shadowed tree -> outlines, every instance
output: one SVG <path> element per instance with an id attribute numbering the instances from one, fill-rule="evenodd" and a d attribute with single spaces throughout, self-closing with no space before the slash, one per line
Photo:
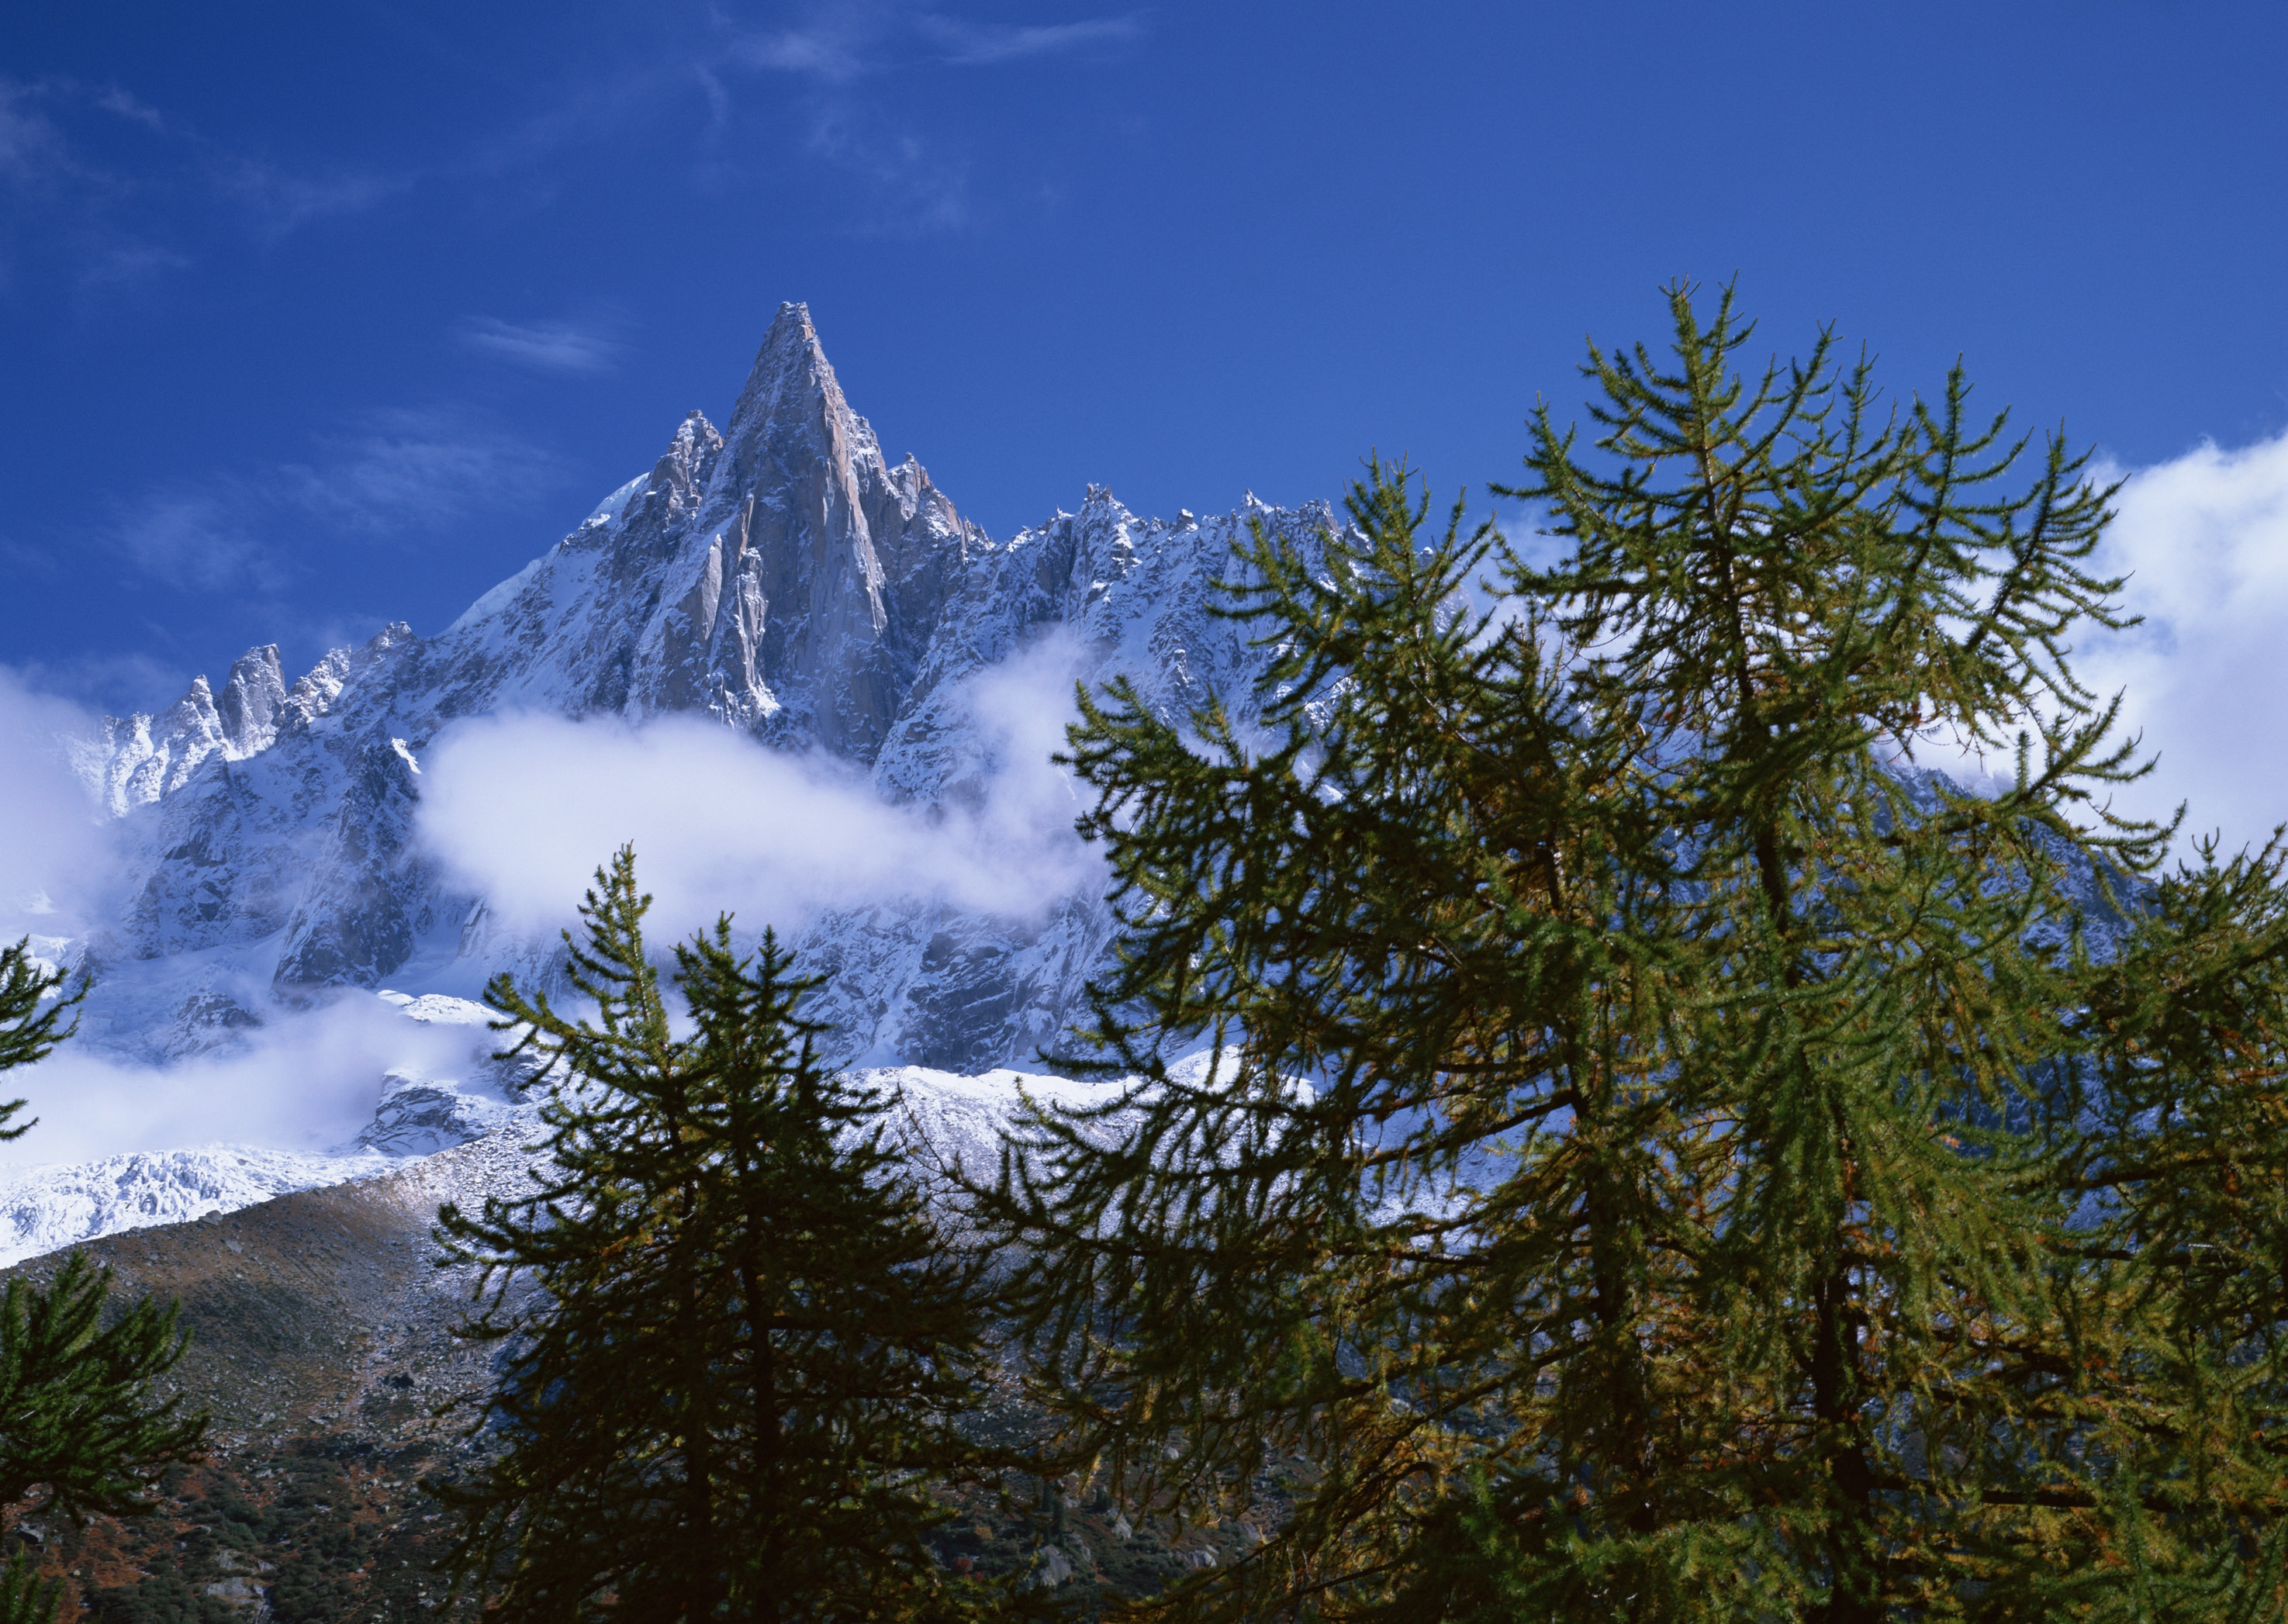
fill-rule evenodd
<path id="1" fill-rule="evenodd" d="M 440 1214 L 448 1264 L 477 1265 L 489 1295 L 465 1335 L 504 1341 L 503 1379 L 472 1430 L 503 1444 L 491 1465 L 440 1491 L 463 1518 L 456 1569 L 504 1620 L 962 1619 L 1007 1598 L 995 1588 L 941 1573 L 927 1541 L 945 1513 L 930 1491 L 934 1480 L 981 1469 L 987 1457 L 962 1431 L 987 1381 L 985 1259 L 941 1231 L 886 1134 L 888 1101 L 825 1068 L 798 1006 L 810 987 L 767 931 L 753 955 L 734 951 L 728 920 L 675 949 L 675 979 L 688 1020 L 680 1036 L 644 942 L 632 851 L 623 849 L 585 899 L 585 940 L 568 939 L 571 984 L 596 1012 L 576 1022 L 501 976 L 487 994 L 521 1052 L 544 1058 L 553 1080 L 532 1192 Z"/>
<path id="2" fill-rule="evenodd" d="M 0 1507 L 78 1517 L 92 1514 L 131 1515 L 150 1509 L 149 1482 L 163 1466 L 200 1457 L 207 1422 L 204 1414 L 185 1414 L 179 1398 L 155 1399 L 152 1384 L 178 1363 L 187 1343 L 173 1307 L 145 1299 L 106 1318 L 113 1276 L 74 1251 L 44 1288 L 12 1279 L 0 1296 Z M 66 993 L 63 971 L 43 967 L 23 940 L 0 950 L 0 1070 L 33 1064 L 71 1035 L 83 988 Z M 37 1580 L 30 1560 L 19 1551 L 0 1572 L 0 1624 L 45 1624 L 59 1608 L 60 1585 Z M 26 1101 L 0 1103 L 0 1140 L 20 1138 L 35 1122 L 9 1125 Z"/>
<path id="3" fill-rule="evenodd" d="M 2078 456 L 1972 418 L 1965 377 L 1892 410 L 1823 333 L 1806 360 L 1744 376 L 1729 291 L 1706 321 L 1682 285 L 1670 289 L 1671 349 L 1590 353 L 1593 446 L 1536 414 L 1523 485 L 1561 556 L 1537 564 L 1489 529 L 1428 537 L 1403 471 L 1374 465 L 1349 498 L 1352 529 L 1308 558 L 1255 535 L 1224 599 L 1272 651 L 1259 726 L 1242 731 L 1217 701 L 1185 718 L 1156 715 L 1124 683 L 1084 699 L 1069 761 L 1100 798 L 1082 828 L 1108 851 L 1125 931 L 1120 969 L 1096 990 L 1096 1069 L 1138 1081 L 1092 1121 L 1042 1115 L 1019 1137 L 981 1212 L 1038 1257 L 1021 1302 L 1045 1393 L 1135 1499 L 1210 1517 L 1234 1512 L 1275 1467 L 1296 1486 L 1293 1515 L 1241 1562 L 1193 1579 L 1161 1605 L 1184 1617 L 1881 1619 L 2082 1615 L 2169 1591 L 2202 1609 L 2254 1604 L 2279 1473 L 2250 1411 L 2238 1445 L 2189 1414 L 2243 1376 L 2280 1305 L 2276 1179 L 2117 1178 L 2154 1112 L 2118 1075 L 2157 1076 L 2141 1026 L 2188 1012 L 2133 994 L 2148 969 L 2201 953 L 2189 901 L 2129 928 L 2171 831 L 2111 817 L 2108 788 L 2145 771 L 2067 658 L 2081 630 L 2125 624 L 2091 558 L 2107 512 Z M 2277 862 L 2187 875 L 2170 897 L 2246 892 L 2220 960 L 2270 977 Z M 2236 1225 L 2270 1273 L 2165 1264 L 2169 1225 Z M 2230 1023 L 2219 990 L 2187 1050 L 2231 1050 L 2276 1090 L 2276 1027 Z M 2173 1154 L 2190 1168 L 2263 1120 L 2257 1092 L 2203 1084 L 2220 1105 Z M 2008 784 L 1975 796 L 1913 764 L 1934 748 L 2015 761 Z M 2248 1517 L 2204 1543 L 2191 1493 L 2238 1461 Z M 2164 1367 L 2158 1328 L 2173 1316 L 2208 1386 Z M 1204 1080 L 1167 1060 L 1206 1043 L 1221 1056 Z M 2128 1408 L 2159 1405 L 2180 1419 L 2149 1435 Z M 2085 1374 L 2109 1350 L 2125 1361 L 2110 1390 Z M 1143 1126 L 1109 1144 L 1100 1124 L 1124 1110 Z"/>

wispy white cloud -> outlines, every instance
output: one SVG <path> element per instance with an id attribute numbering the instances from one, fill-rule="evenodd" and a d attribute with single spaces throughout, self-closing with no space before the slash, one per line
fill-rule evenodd
<path id="1" fill-rule="evenodd" d="M 901 125 L 893 111 L 859 91 L 862 81 L 921 70 L 981 67 L 1124 48 L 1145 37 L 1145 13 L 1138 12 L 1033 26 L 981 22 L 925 7 L 878 1 L 820 7 L 795 26 L 733 33 L 723 50 L 726 66 L 793 76 L 811 86 L 805 144 L 811 154 L 862 180 L 871 201 L 865 229 L 894 235 L 960 229 L 973 219 L 969 163 L 925 132 Z"/>
<path id="2" fill-rule="evenodd" d="M 906 5 L 878 4 L 839 4 L 822 9 L 799 26 L 742 33 L 732 39 L 731 57 L 747 67 L 788 73 L 838 87 L 875 73 L 926 66 L 981 67 L 1127 46 L 1145 37 L 1145 12 L 1138 12 L 1032 26 L 980 22 L 949 13 Z"/>
<path id="3" fill-rule="evenodd" d="M 284 236 L 316 220 L 363 213 L 413 187 L 421 178 L 416 171 L 349 171 L 322 174 L 299 172 L 266 159 L 217 154 L 211 170 L 217 187 L 242 204 L 259 228 L 269 236 Z"/>
<path id="4" fill-rule="evenodd" d="M 623 345 L 600 330 L 571 323 L 514 323 L 485 315 L 465 319 L 454 329 L 458 341 L 468 349 L 539 372 L 563 375 L 601 375 L 614 370 Z"/>
<path id="5" fill-rule="evenodd" d="M 25 577 L 53 578 L 61 573 L 60 562 L 52 551 L 35 547 L 0 534 L 0 564 Z"/>
<path id="6" fill-rule="evenodd" d="M 39 88 L 0 79 L 0 179 L 20 188 L 51 179 L 68 165 L 68 156 L 62 133 L 39 104 L 43 98 Z"/>
<path id="7" fill-rule="evenodd" d="M 840 763 L 770 750 L 717 723 L 671 717 L 644 726 L 534 715 L 473 718 L 446 733 L 425 757 L 419 831 L 430 849 L 512 930 L 544 936 L 570 915 L 594 868 L 623 843 L 633 842 L 660 939 L 682 935 L 729 909 L 745 930 L 796 930 L 823 907 L 854 908 L 911 899 L 1016 917 L 1034 913 L 1100 875 L 1100 858 L 1072 832 L 1079 804 L 1069 779 L 1049 763 L 1071 713 L 1072 651 L 1051 645 L 983 676 L 950 701 L 964 720 L 969 776 L 937 807 L 894 804 Z"/>
<path id="8" fill-rule="evenodd" d="M 849 7 L 803 28 L 761 31 L 735 36 L 728 51 L 733 60 L 749 67 L 789 73 L 837 85 L 847 83 L 882 65 L 875 52 L 889 31 L 878 22 L 878 7 Z"/>
<path id="9" fill-rule="evenodd" d="M 15 218 L 0 221 L 0 272 L 37 252 L 62 265 L 64 280 L 82 296 L 131 290 L 195 263 L 195 247 L 219 226 L 274 240 L 317 220 L 365 212 L 418 183 L 418 171 L 310 170 L 216 139 L 115 83 L 93 84 L 65 77 L 30 82 L 0 78 L 0 198 Z"/>
<path id="10" fill-rule="evenodd" d="M 955 66 L 981 66 L 1130 45 L 1145 35 L 1142 12 L 1045 25 L 1017 26 L 977 23 L 945 15 L 924 12 L 914 18 L 915 29 L 941 51 L 943 61 Z"/>
<path id="11" fill-rule="evenodd" d="M 519 504 L 542 490 L 555 470 L 550 456 L 528 441 L 494 428 L 456 408 L 434 408 L 375 412 L 355 432 L 327 439 L 328 457 L 318 463 L 282 470 L 278 486 L 284 494 L 313 513 L 333 518 L 349 527 L 371 532 L 441 525 L 473 511 Z"/>
<path id="12" fill-rule="evenodd" d="M 155 133 L 172 133 L 173 126 L 154 107 L 117 85 L 107 85 L 96 91 L 93 97 L 95 105 L 115 116 L 140 124 Z"/>
<path id="13" fill-rule="evenodd" d="M 142 288 L 165 274 L 188 268 L 194 262 L 190 256 L 171 249 L 147 242 L 122 242 L 94 250 L 78 277 L 78 286 L 83 293 L 115 292 Z"/>
<path id="14" fill-rule="evenodd" d="M 266 492 L 257 484 L 232 478 L 218 478 L 199 487 L 155 491 L 127 505 L 111 526 L 111 538 L 117 550 L 147 577 L 178 588 L 211 591 L 241 582 L 272 590 L 281 583 L 258 533 L 258 524 L 268 503 Z"/>
<path id="15" fill-rule="evenodd" d="M 81 303 L 140 290 L 159 277 L 191 264 L 189 256 L 155 239 L 155 223 L 137 209 L 137 186 L 91 155 L 84 128 L 91 116 L 110 115 L 151 130 L 154 115 L 121 91 L 91 91 L 69 81 L 19 82 L 0 78 L 0 282 L 13 282 L 31 265 L 44 262 L 61 272 L 59 280 Z"/>
<path id="16" fill-rule="evenodd" d="M 875 203 L 867 218 L 870 229 L 891 234 L 957 229 L 970 218 L 969 167 L 965 162 L 943 154 L 918 135 L 893 128 L 873 110 L 832 98 L 814 107 L 806 144 L 808 150 L 866 182 Z"/>
<path id="17" fill-rule="evenodd" d="M 291 573 L 290 548 L 304 543 L 314 519 L 338 532 L 377 537 L 441 527 L 470 513 L 525 503 L 547 487 L 557 468 L 544 449 L 453 407 L 376 412 L 346 432 L 321 438 L 319 457 L 252 472 L 228 472 L 148 493 L 120 508 L 107 528 L 112 546 L 146 575 L 179 587 L 211 591 L 237 584 L 275 591 Z"/>
<path id="18" fill-rule="evenodd" d="M 127 293 L 195 265 L 217 226 L 267 240 L 371 212 L 417 190 L 514 181 L 528 201 L 550 194 L 550 173 L 574 150 L 697 108 L 698 170 L 713 177 L 736 168 L 716 151 L 735 123 L 741 75 L 790 76 L 808 90 L 797 123 L 807 153 L 861 182 L 865 228 L 894 233 L 955 229 L 971 221 L 969 164 L 932 132 L 901 124 L 894 109 L 856 99 L 860 82 L 904 72 L 987 69 L 1021 62 L 1117 52 L 1146 38 L 1148 12 L 1132 11 L 1035 24 L 981 21 L 910 0 L 844 0 L 796 9 L 782 27 L 713 16 L 697 37 L 679 26 L 591 81 L 568 86 L 492 135 L 469 140 L 458 154 L 417 164 L 343 168 L 260 151 L 212 135 L 117 83 L 0 79 L 0 200 L 20 217 L 0 220 L 0 281 L 15 278 L 35 251 L 64 265 L 62 280 L 83 298 Z M 564 373 L 604 370 L 604 352 L 552 341 L 546 329 L 485 328 L 474 318 L 470 340 L 519 363 Z M 115 135 L 125 125 L 148 146 L 131 162 L 94 130 L 107 122 Z"/>

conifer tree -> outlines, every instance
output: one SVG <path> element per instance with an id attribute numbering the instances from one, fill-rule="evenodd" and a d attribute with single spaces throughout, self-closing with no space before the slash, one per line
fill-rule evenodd
<path id="1" fill-rule="evenodd" d="M 2143 1289 L 2149 1244 L 2101 1237 L 2067 1163 L 2093 1163 L 2083 1085 L 2120 1047 L 2096 1022 L 2090 923 L 2117 921 L 2170 833 L 2110 816 L 2108 788 L 2144 771 L 2066 658 L 2078 629 L 2125 623 L 2090 560 L 2107 511 L 2079 457 L 1973 419 L 1958 368 L 1935 400 L 1883 408 L 1867 362 L 1841 367 L 1827 333 L 1802 362 L 1740 376 L 1749 331 L 1725 291 L 1710 321 L 1672 288 L 1672 351 L 1590 352 L 1594 448 L 1537 413 L 1521 487 L 1567 553 L 1541 567 L 1487 529 L 1429 540 L 1404 471 L 1373 464 L 1315 559 L 1254 535 L 1225 591 L 1271 651 L 1259 728 L 1243 733 L 1219 702 L 1169 718 L 1123 684 L 1084 699 L 1069 760 L 1100 799 L 1082 827 L 1107 848 L 1125 932 L 1121 968 L 1096 994 L 1096 1068 L 1139 1081 L 1093 1122 L 1042 1115 L 1017 1141 L 983 1211 L 1039 1256 L 1024 1303 L 1045 1391 L 1135 1498 L 1203 1516 L 1235 1509 L 1276 1465 L 1299 1483 L 1292 1516 L 1243 1562 L 1193 1580 L 1168 1605 L 1193 1616 L 1887 1620 L 2029 1605 L 2082 1607 L 2137 1565 L 2085 1564 L 2148 1497 L 2093 1437 L 2093 1403 L 2055 1375 Z M 2014 781 L 1976 797 L 1913 764 L 1934 744 L 2014 759 Z M 1222 1058 L 1204 1080 L 1167 1061 L 1205 1042 Z M 1124 1110 L 1143 1126 L 1109 1144 L 1101 1123 Z M 1465 609 L 1482 574 L 1501 603 Z M 2213 1345 L 2212 1381 L 2242 1367 Z"/>
<path id="2" fill-rule="evenodd" d="M 145 1298 L 106 1318 L 113 1276 L 74 1251 L 43 1288 L 15 1279 L 0 1295 L 0 1507 L 71 1517 L 136 1514 L 151 1509 L 146 1495 L 151 1478 L 164 1466 L 200 1457 L 208 1418 L 184 1411 L 179 1397 L 156 1399 L 153 1384 L 179 1362 L 188 1343 L 173 1306 Z M 0 1071 L 37 1062 L 72 1034 L 84 986 L 67 991 L 63 971 L 41 966 L 26 939 L 0 949 Z M 60 1585 L 38 1580 L 30 1559 L 19 1551 L 0 1570 L 0 1624 L 47 1624 L 60 1605 Z M 19 1138 L 36 1123 L 9 1124 L 26 1101 L 0 1102 L 0 1140 Z"/>
<path id="3" fill-rule="evenodd" d="M 822 1066 L 798 1004 L 810 987 L 769 932 L 751 955 L 734 950 L 727 916 L 674 952 L 688 1033 L 679 1036 L 644 939 L 632 851 L 624 849 L 586 896 L 584 942 L 568 938 L 570 984 L 597 1011 L 576 1021 L 502 975 L 487 996 L 553 1080 L 532 1192 L 440 1214 L 448 1264 L 477 1265 L 487 1295 L 465 1334 L 504 1342 L 504 1377 L 471 1430 L 504 1446 L 470 1480 L 440 1486 L 463 1519 L 454 1564 L 502 1620 L 733 1620 L 957 1618 L 984 1604 L 986 1587 L 940 1573 L 926 1539 L 942 1514 L 929 1492 L 933 1477 L 973 1467 L 981 1456 L 959 1430 L 986 1377 L 983 1262 L 941 1231 L 886 1135 L 887 1102 Z"/>
<path id="4" fill-rule="evenodd" d="M 2055 1296 L 2067 1335 L 2025 1363 L 2025 1412 L 2058 1437 L 2051 1453 L 2071 1467 L 2022 1498 L 2038 1509 L 2050 1559 L 2013 1576 L 1997 1596 L 2058 1617 L 2093 1616 L 2109 1604 L 2115 1616 L 2247 1620 L 2288 1615 L 2288 854 L 2278 835 L 2264 849 L 2222 857 L 2213 839 L 2149 890 L 2118 951 L 2087 967 L 2077 1019 L 2085 1042 L 2054 1079 L 2055 1190 L 2078 1205 L 2054 1248 Z"/>

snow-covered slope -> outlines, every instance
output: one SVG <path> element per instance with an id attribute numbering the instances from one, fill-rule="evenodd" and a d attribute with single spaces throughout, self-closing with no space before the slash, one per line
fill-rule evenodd
<path id="1" fill-rule="evenodd" d="M 86 1163 L 0 1169 L 0 1267 L 101 1236 L 239 1209 L 290 1192 L 334 1184 L 388 1171 L 401 1164 L 396 1159 L 371 1153 L 342 1156 L 310 1155 L 252 1147 L 226 1145 L 117 1155 Z"/>
<path id="2" fill-rule="evenodd" d="M 577 527 L 432 638 L 398 623 L 289 681 L 274 646 L 249 650 L 217 685 L 202 676 L 171 708 L 110 721 L 76 759 L 130 856 L 123 901 L 96 929 L 42 950 L 95 974 L 78 1044 L 161 1067 L 249 1047 L 315 1005 L 382 994 L 409 1022 L 478 1026 L 485 1012 L 464 998 L 499 968 L 546 977 L 556 951 L 451 881 L 418 832 L 425 757 L 456 721 L 507 712 L 628 720 L 698 716 L 775 748 L 827 754 L 918 815 L 978 812 L 1013 752 L 1046 753 L 1039 737 L 1013 738 L 987 704 L 996 680 L 1032 685 L 1048 706 L 1072 683 L 1126 676 L 1172 716 L 1217 690 L 1243 705 L 1261 659 L 1241 628 L 1210 614 L 1211 584 L 1251 520 L 1308 546 L 1331 514 L 1255 504 L 1214 519 L 1142 519 L 1093 487 L 1073 511 L 997 543 L 964 519 L 911 456 L 894 466 L 843 394 L 804 306 L 783 305 L 722 432 L 695 412 L 676 425 L 657 463 L 608 495 Z M 1098 880 L 1084 878 L 1009 914 L 957 906 L 933 893 L 865 897 L 815 915 L 796 934 L 799 962 L 827 982 L 812 1010 L 837 1031 L 836 1057 L 902 1089 L 935 1143 L 980 1149 L 1013 1097 L 1010 1071 L 1060 1041 L 1114 933 Z M 109 1230 L 227 1208 L 517 1127 L 516 1083 L 473 1051 L 466 1064 L 395 1066 L 376 1079 L 373 1123 L 335 1158 L 222 1146 L 0 1176 L 15 1256 Z"/>
<path id="3" fill-rule="evenodd" d="M 433 1151 L 475 1144 L 486 1147 L 479 1155 L 457 1157 L 435 1197 L 473 1205 L 486 1196 L 522 1191 L 542 1129 L 536 1097 L 485 1101 L 479 1109 L 429 1113 L 409 1132 L 402 1106 L 408 1086 L 385 1091 L 376 1127 L 363 1142 L 412 1148 L 409 1154 L 365 1148 L 342 1155 L 310 1155 L 235 1145 L 123 1154 L 84 1163 L 0 1169 L 0 1267 L 102 1236 L 240 1209 L 289 1192 L 387 1175 L 402 1178 Z M 991 1176 L 1004 1129 L 1014 1124 L 1025 1103 L 1085 1108 L 1106 1101 L 1117 1086 L 1001 1069 L 975 1077 L 905 1066 L 861 1070 L 854 1078 L 877 1091 L 892 1111 L 893 1132 L 926 1188 L 934 1186 L 958 1164 L 974 1176 Z"/>

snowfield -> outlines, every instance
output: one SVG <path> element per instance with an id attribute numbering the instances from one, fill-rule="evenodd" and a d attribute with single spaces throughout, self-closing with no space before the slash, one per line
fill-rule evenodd
<path id="1" fill-rule="evenodd" d="M 253 1205 L 289 1192 L 348 1182 L 395 1169 L 401 1160 L 371 1153 L 341 1156 L 310 1155 L 246 1146 L 217 1145 L 195 1149 L 129 1153 L 83 1163 L 0 1169 L 0 1267 L 125 1230 L 185 1222 Z"/>

